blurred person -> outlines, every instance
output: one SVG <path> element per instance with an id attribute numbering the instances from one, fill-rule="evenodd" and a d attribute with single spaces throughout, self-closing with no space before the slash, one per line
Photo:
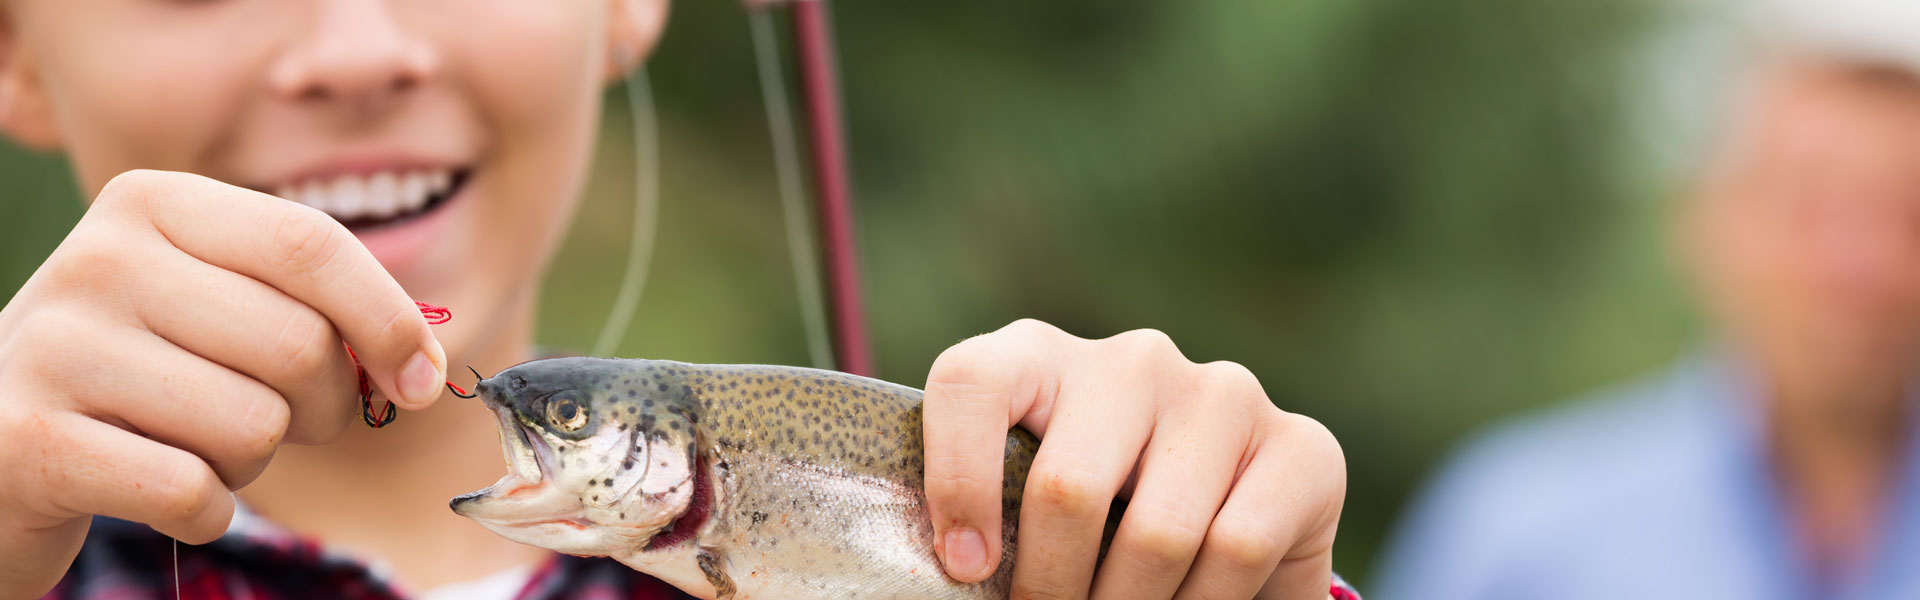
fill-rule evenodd
<path id="1" fill-rule="evenodd" d="M 535 291 L 577 205 L 599 121 L 602 88 L 644 60 L 666 23 L 666 0 L 0 0 L 0 131 L 19 144 L 65 154 L 90 202 L 85 215 L 0 312 L 0 598 L 108 598 L 173 596 L 271 598 L 391 598 L 425 591 L 442 598 L 680 597 L 675 590 L 610 560 L 570 558 L 503 540 L 447 510 L 448 499 L 500 474 L 495 417 L 476 405 L 441 401 L 448 364 L 499 369 L 534 357 Z M 1229 362 L 1194 364 L 1164 335 L 1147 329 L 1090 341 L 1030 319 L 954 345 L 936 360 L 926 380 L 925 445 L 934 552 L 955 579 L 982 580 L 1000 563 L 1002 438 L 1015 423 L 1043 437 L 1023 509 L 1013 588 L 1019 597 L 1326 599 L 1332 550 L 1346 482 L 1339 445 L 1319 423 L 1275 408 L 1250 372 Z M 379 395 L 410 411 L 401 426 L 377 432 L 356 427 L 358 377 L 342 343 L 351 343 Z M 1131 497 L 1104 564 L 1096 557 L 1111 500 Z M 412 299 L 448 304 L 461 318 L 430 329 Z"/>
<path id="2" fill-rule="evenodd" d="M 1920 445 L 1915 444 L 1920 384 L 1920 4 L 1895 0 L 1750 4 L 1740 7 L 1747 59 L 1712 160 L 1699 171 L 1674 229 L 1678 246 L 1720 332 L 1706 350 L 1667 371 L 1567 409 L 1502 427 L 1469 445 L 1414 504 L 1383 565 L 1382 598 L 1427 600 L 1699 598 L 1753 599 L 1920 599 Z"/>

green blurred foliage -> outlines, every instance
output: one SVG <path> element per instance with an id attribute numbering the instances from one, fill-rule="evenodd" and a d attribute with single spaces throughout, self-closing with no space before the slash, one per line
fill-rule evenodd
<path id="1" fill-rule="evenodd" d="M 1665 258 L 1664 191 L 1631 135 L 1635 53 L 1655 15 L 1644 0 L 1541 2 L 1534 0 L 1197 0 L 979 0 L 959 4 L 844 1 L 835 6 L 855 152 L 863 255 L 882 376 L 914 385 L 943 348 L 1021 317 L 1037 317 L 1089 337 L 1149 326 L 1169 332 L 1193 360 L 1235 360 L 1253 369 L 1279 406 L 1322 419 L 1342 438 L 1351 482 L 1336 568 L 1365 582 L 1369 562 L 1403 502 L 1455 442 L 1490 421 L 1658 366 L 1686 348 L 1698 329 Z M 622 354 L 699 361 L 807 363 L 745 21 L 733 3 L 681 3 L 650 70 L 662 107 L 665 198 L 652 276 Z M 543 293 L 542 340 L 562 348 L 591 346 L 619 281 L 633 186 L 625 99 L 614 89 L 587 202 Z M 0 147 L 0 289 L 15 290 L 83 210 L 60 160 Z"/>

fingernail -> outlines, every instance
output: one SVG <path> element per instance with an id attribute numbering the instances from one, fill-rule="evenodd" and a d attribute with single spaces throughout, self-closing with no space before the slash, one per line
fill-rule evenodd
<path id="1" fill-rule="evenodd" d="M 985 559 L 986 549 L 984 539 L 978 531 L 969 527 L 958 527 L 950 530 L 944 534 L 946 568 L 949 573 L 959 577 L 978 577 L 985 568 Z"/>
<path id="2" fill-rule="evenodd" d="M 398 376 L 397 384 L 401 395 L 416 406 L 423 406 L 431 403 L 438 398 L 443 378 L 428 355 L 423 352 L 417 352 L 407 361 Z"/>

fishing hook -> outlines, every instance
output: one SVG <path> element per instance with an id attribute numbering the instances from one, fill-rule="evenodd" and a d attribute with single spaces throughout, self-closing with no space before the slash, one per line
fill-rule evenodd
<path id="1" fill-rule="evenodd" d="M 465 390 L 457 386 L 450 381 L 446 381 L 446 385 L 455 396 L 465 399 L 469 399 L 477 397 L 479 393 L 469 393 Z M 466 367 L 473 373 L 476 378 L 476 391 L 478 382 L 483 379 L 471 365 Z"/>

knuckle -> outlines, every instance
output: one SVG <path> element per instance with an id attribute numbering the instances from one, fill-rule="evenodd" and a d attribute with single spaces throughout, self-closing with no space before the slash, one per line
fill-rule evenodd
<path id="1" fill-rule="evenodd" d="M 425 320 L 419 310 L 409 305 L 406 309 L 396 310 L 388 313 L 377 330 L 380 340 L 412 340 L 420 338 L 426 325 Z"/>
<path id="2" fill-rule="evenodd" d="M 159 486 L 154 501 L 160 517 L 173 523 L 190 520 L 212 503 L 214 491 L 220 487 L 217 477 L 209 468 L 191 461 L 179 461 Z"/>
<path id="3" fill-rule="evenodd" d="M 1338 512 L 1346 489 L 1346 459 L 1340 443 L 1331 430 L 1317 420 L 1306 416 L 1274 409 L 1272 416 L 1264 421 L 1269 424 L 1256 427 L 1256 443 L 1273 445 L 1294 458 L 1294 463 L 1313 467 L 1305 471 L 1303 483 L 1311 485 L 1327 499 L 1326 510 Z"/>
<path id="4" fill-rule="evenodd" d="M 1170 515 L 1170 518 L 1157 518 L 1138 526 L 1131 537 L 1133 541 L 1130 556 L 1143 567 L 1154 572 L 1170 572 L 1180 570 L 1189 564 L 1199 549 L 1205 537 L 1204 531 L 1188 523 L 1182 515 Z"/>
<path id="5" fill-rule="evenodd" d="M 1332 433 L 1325 425 L 1316 419 L 1303 414 L 1281 411 L 1279 417 L 1284 423 L 1289 435 L 1311 436 L 1317 438 L 1332 438 Z"/>
<path id="6" fill-rule="evenodd" d="M 1264 397 L 1264 390 L 1257 376 L 1247 367 L 1239 363 L 1231 361 L 1215 361 L 1201 365 L 1203 375 L 1210 385 L 1231 392 L 1246 394 L 1259 394 Z"/>
<path id="7" fill-rule="evenodd" d="M 157 191 L 164 188 L 168 174 L 161 171 L 142 169 L 136 169 L 124 172 L 111 178 L 102 188 L 95 201 L 95 205 L 113 208 L 123 208 L 143 204 Z"/>
<path id="8" fill-rule="evenodd" d="M 17 327 L 9 336 L 10 355 L 8 359 L 22 359 L 29 360 L 44 355 L 43 349 L 48 343 L 65 338 L 63 333 L 70 320 L 61 310 L 39 310 L 30 318 L 21 320 Z"/>
<path id="9" fill-rule="evenodd" d="M 1260 572 L 1277 564 L 1283 551 L 1282 545 L 1262 528 L 1240 524 L 1216 523 L 1206 536 L 1205 550 L 1226 563 L 1229 567 L 1242 572 Z"/>
<path id="10" fill-rule="evenodd" d="M 922 401 L 935 410 L 947 409 L 951 412 L 986 415 L 990 411 L 1004 412 L 1007 400 L 1001 388 L 982 376 L 950 373 L 943 373 L 930 376 Z"/>
<path id="11" fill-rule="evenodd" d="M 1315 452 L 1343 462 L 1343 452 L 1335 435 L 1323 423 L 1309 416 L 1276 410 L 1282 433 L 1295 446 Z"/>
<path id="12" fill-rule="evenodd" d="M 44 280 L 51 298 L 63 298 L 95 303 L 110 301 L 121 294 L 114 288 L 126 286 L 128 281 L 138 282 L 150 275 L 139 264 L 148 257 L 139 251 L 129 250 L 115 226 L 91 227 L 79 227 L 55 251 L 34 277 L 35 281 Z"/>
<path id="13" fill-rule="evenodd" d="M 309 401 L 300 405 L 301 410 L 291 415 L 282 442 L 306 445 L 317 445 L 332 442 L 347 430 L 352 420 L 350 416 L 358 408 L 356 404 L 348 402 L 319 402 Z"/>
<path id="14" fill-rule="evenodd" d="M 286 320 L 272 344 L 270 351 L 277 360 L 299 382 L 310 382 L 324 374 L 344 352 L 341 348 L 331 324 L 323 318 L 308 311 L 297 311 Z"/>
<path id="15" fill-rule="evenodd" d="M 279 264 L 292 271 L 310 276 L 318 275 L 332 261 L 344 245 L 347 234 L 339 224 L 318 211 L 291 206 L 283 215 L 276 227 L 272 237 Z"/>
<path id="16" fill-rule="evenodd" d="M 61 258 L 65 259 L 61 266 L 69 268 L 69 274 L 82 277 L 84 281 L 97 281 L 118 279 L 129 272 L 127 268 L 135 258 L 120 247 L 94 236 L 87 236 L 76 239 L 77 243 L 61 249 Z"/>
<path id="17" fill-rule="evenodd" d="M 971 465 L 959 456 L 953 456 L 933 460 L 944 463 L 940 469 L 941 473 L 929 479 L 926 484 L 926 490 L 930 500 L 949 503 L 962 501 L 969 493 L 981 489 L 986 482 L 965 472 Z"/>
<path id="18" fill-rule="evenodd" d="M 1111 499 L 1100 479 L 1081 471 L 1051 471 L 1039 474 L 1033 483 L 1034 493 L 1030 500 L 1063 516 L 1076 519 L 1091 519 L 1100 516 Z"/>
<path id="19" fill-rule="evenodd" d="M 1137 361 L 1154 363 L 1186 360 L 1168 334 L 1156 329 L 1137 329 L 1115 335 L 1105 340 L 1109 346 L 1122 355 Z"/>
<path id="20" fill-rule="evenodd" d="M 929 371 L 926 402 L 939 402 L 962 401 L 979 398 L 1004 371 L 995 359 L 996 353 L 990 351 L 981 338 L 975 338 L 949 348 L 938 356 Z"/>
<path id="21" fill-rule="evenodd" d="M 25 321 L 13 334 L 8 344 L 11 348 L 5 361 L 16 364 L 9 367 L 30 379 L 48 382 L 70 382 L 78 372 L 91 370 L 87 361 L 90 346 L 95 343 L 93 336 L 94 327 L 84 319 L 64 310 L 46 310 Z"/>
<path id="22" fill-rule="evenodd" d="M 229 439 L 236 456 L 253 459 L 271 455 L 280 445 L 286 434 L 291 416 L 289 407 L 278 396 L 263 394 L 257 397 L 248 399 L 244 413 L 230 423 Z"/>
<path id="23" fill-rule="evenodd" d="M 1032 318 L 1021 318 L 1010 323 L 993 332 L 980 336 L 974 339 L 993 340 L 1004 344 L 1028 347 L 1056 347 L 1062 344 L 1088 341 L 1047 322 Z"/>
<path id="24" fill-rule="evenodd" d="M 1243 365 L 1232 361 L 1216 361 L 1196 366 L 1199 396 L 1218 408 L 1236 408 L 1241 409 L 1230 414 L 1239 415 L 1257 415 L 1259 410 L 1278 411 L 1267 397 L 1263 387 L 1252 371 Z M 1256 411 L 1250 413 L 1246 409 Z"/>
<path id="25" fill-rule="evenodd" d="M 1014 321 L 993 333 L 998 334 L 1004 334 L 1016 337 L 1054 337 L 1067 335 L 1064 331 L 1049 323 L 1033 318 L 1022 318 Z"/>

